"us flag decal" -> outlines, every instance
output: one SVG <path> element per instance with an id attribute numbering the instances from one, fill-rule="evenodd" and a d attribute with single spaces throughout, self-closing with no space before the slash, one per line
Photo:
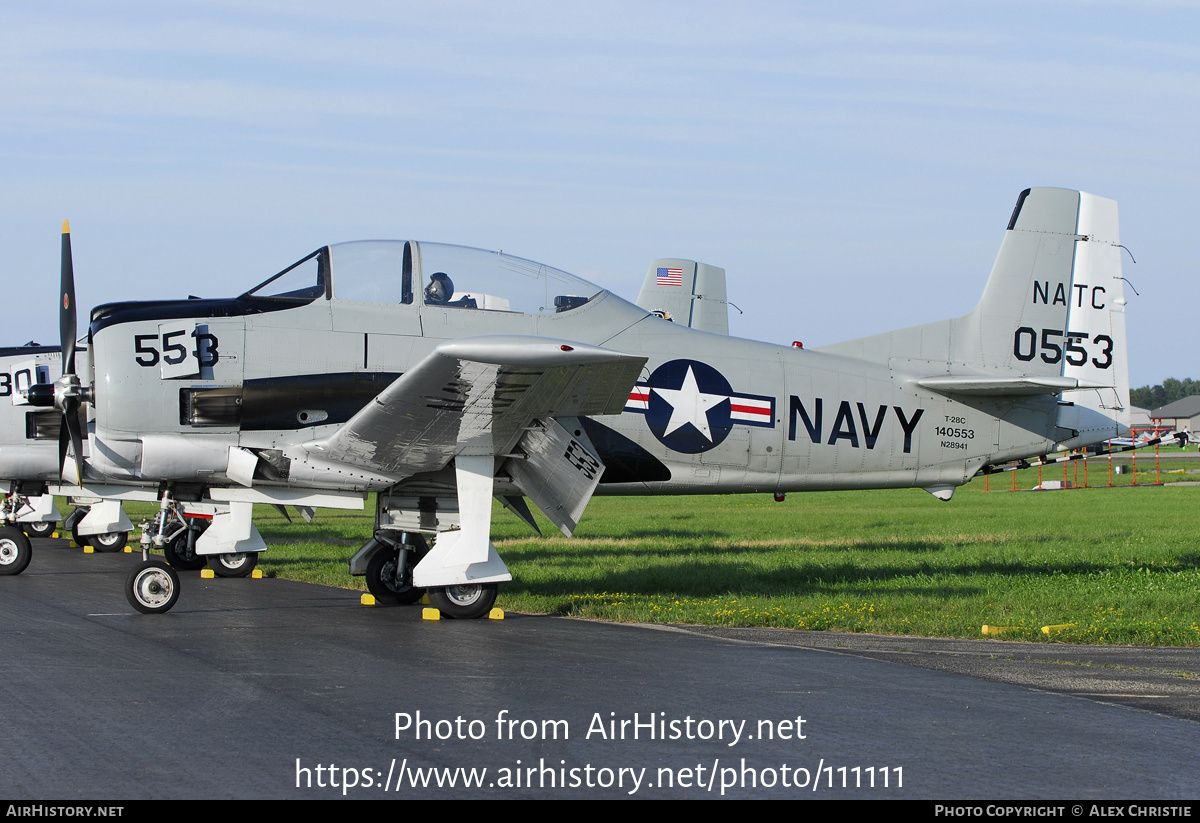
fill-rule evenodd
<path id="1" fill-rule="evenodd" d="M 660 286 L 682 286 L 682 278 L 683 272 L 682 268 L 675 268 L 657 267 L 656 284 Z"/>

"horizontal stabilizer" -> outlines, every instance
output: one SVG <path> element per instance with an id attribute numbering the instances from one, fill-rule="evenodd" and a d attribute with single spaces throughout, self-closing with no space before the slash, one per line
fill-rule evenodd
<path id="1" fill-rule="evenodd" d="M 1045 394 L 1058 394 L 1062 392 L 1109 387 L 1086 384 L 1076 378 L 1056 376 L 979 377 L 975 376 L 939 376 L 916 380 L 918 386 L 945 394 L 981 396 L 1019 396 Z"/>

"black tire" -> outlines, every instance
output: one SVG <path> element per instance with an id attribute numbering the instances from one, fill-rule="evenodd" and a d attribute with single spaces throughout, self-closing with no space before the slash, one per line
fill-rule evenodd
<path id="1" fill-rule="evenodd" d="M 44 521 L 40 522 L 31 522 L 20 524 L 26 535 L 32 538 L 48 538 L 53 534 L 58 525 L 57 521 Z"/>
<path id="2" fill-rule="evenodd" d="M 217 576 L 228 578 L 236 578 L 248 576 L 257 564 L 258 552 L 246 552 L 244 553 L 230 553 L 211 555 L 206 556 L 208 564 Z"/>
<path id="3" fill-rule="evenodd" d="M 14 527 L 7 526 L 0 529 L 0 575 L 17 575 L 24 571 L 29 564 L 32 554 L 31 545 L 27 536 L 22 530 Z"/>
<path id="4" fill-rule="evenodd" d="M 82 548 L 90 545 L 99 553 L 117 551 L 124 547 L 127 537 L 127 533 L 113 532 L 105 534 L 81 535 L 78 530 L 78 524 L 71 529 L 72 538 L 77 547 Z M 126 539 L 114 538 L 113 535 L 122 535 Z M 115 545 L 118 539 L 121 544 Z"/>
<path id="5" fill-rule="evenodd" d="M 457 619 L 476 619 L 488 614 L 496 600 L 497 588 L 496 583 L 484 583 L 428 589 L 428 594 L 431 605 L 438 609 L 445 617 Z"/>
<path id="6" fill-rule="evenodd" d="M 73 534 L 78 525 L 90 510 L 90 506 L 77 506 L 63 521 L 63 529 Z"/>
<path id="7" fill-rule="evenodd" d="M 126 545 L 128 540 L 128 533 L 119 531 L 93 535 L 89 536 L 88 540 L 96 552 L 105 553 L 112 553 L 121 551 Z"/>
<path id="8" fill-rule="evenodd" d="M 418 602 L 425 593 L 425 589 L 412 586 L 412 570 L 421 557 L 414 559 L 410 555 L 403 581 L 395 581 L 395 573 L 397 554 L 387 546 L 373 554 L 365 574 L 367 587 L 378 603 L 389 605 L 408 605 Z"/>
<path id="9" fill-rule="evenodd" d="M 190 554 L 187 547 L 189 531 L 185 530 L 163 546 L 166 562 L 176 569 L 184 571 L 199 571 L 207 565 L 207 558 L 195 554 L 194 549 Z"/>
<path id="10" fill-rule="evenodd" d="M 137 611 L 147 614 L 156 614 L 168 612 L 177 602 L 180 592 L 180 580 L 175 570 L 160 560 L 154 559 L 141 562 L 130 573 L 126 582 L 126 597 L 131 606 Z"/>

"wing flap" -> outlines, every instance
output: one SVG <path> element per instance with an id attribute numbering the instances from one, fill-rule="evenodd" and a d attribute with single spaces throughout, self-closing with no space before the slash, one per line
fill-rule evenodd
<path id="1" fill-rule="evenodd" d="M 605 469 L 601 460 L 556 421 L 540 421 L 527 428 L 519 442 L 521 457 L 510 459 L 503 465 L 513 481 L 567 537 L 572 535 Z"/>

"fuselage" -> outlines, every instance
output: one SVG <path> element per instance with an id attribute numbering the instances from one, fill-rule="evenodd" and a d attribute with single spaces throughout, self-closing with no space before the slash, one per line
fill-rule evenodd
<path id="1" fill-rule="evenodd" d="M 62 415 L 59 411 L 42 409 L 29 405 L 24 396 L 32 384 L 52 382 L 62 372 L 62 359 L 59 347 L 30 345 L 0 349 L 0 432 L 5 432 L 0 437 L 0 481 L 44 481 L 58 479 L 58 438 Z"/>
<path id="2" fill-rule="evenodd" d="M 1053 447 L 1056 399 L 1046 395 L 1018 399 L 954 399 L 916 386 L 925 364 L 878 362 L 695 331 L 661 319 L 608 293 L 555 295 L 554 288 L 584 290 L 578 283 L 538 282 L 534 264 L 499 257 L 505 277 L 515 265 L 528 310 L 504 293 L 505 283 L 480 283 L 479 292 L 456 292 L 437 301 L 420 294 L 440 247 L 406 243 L 395 247 L 395 265 L 361 278 L 396 277 L 395 287 L 340 289 L 336 261 L 349 253 L 326 251 L 312 285 L 270 295 L 258 290 L 236 299 L 114 304 L 93 311 L 90 335 L 95 398 L 89 469 L 113 481 L 160 480 L 229 485 L 230 448 L 248 449 L 262 457 L 254 485 L 360 491 L 384 489 L 406 478 L 320 463 L 303 446 L 327 436 L 444 341 L 486 335 L 524 335 L 576 341 L 649 358 L 622 414 L 559 422 L 588 442 L 607 467 L 598 494 L 662 494 L 900 487 L 952 487 L 968 481 L 984 463 L 1045 453 Z"/>

